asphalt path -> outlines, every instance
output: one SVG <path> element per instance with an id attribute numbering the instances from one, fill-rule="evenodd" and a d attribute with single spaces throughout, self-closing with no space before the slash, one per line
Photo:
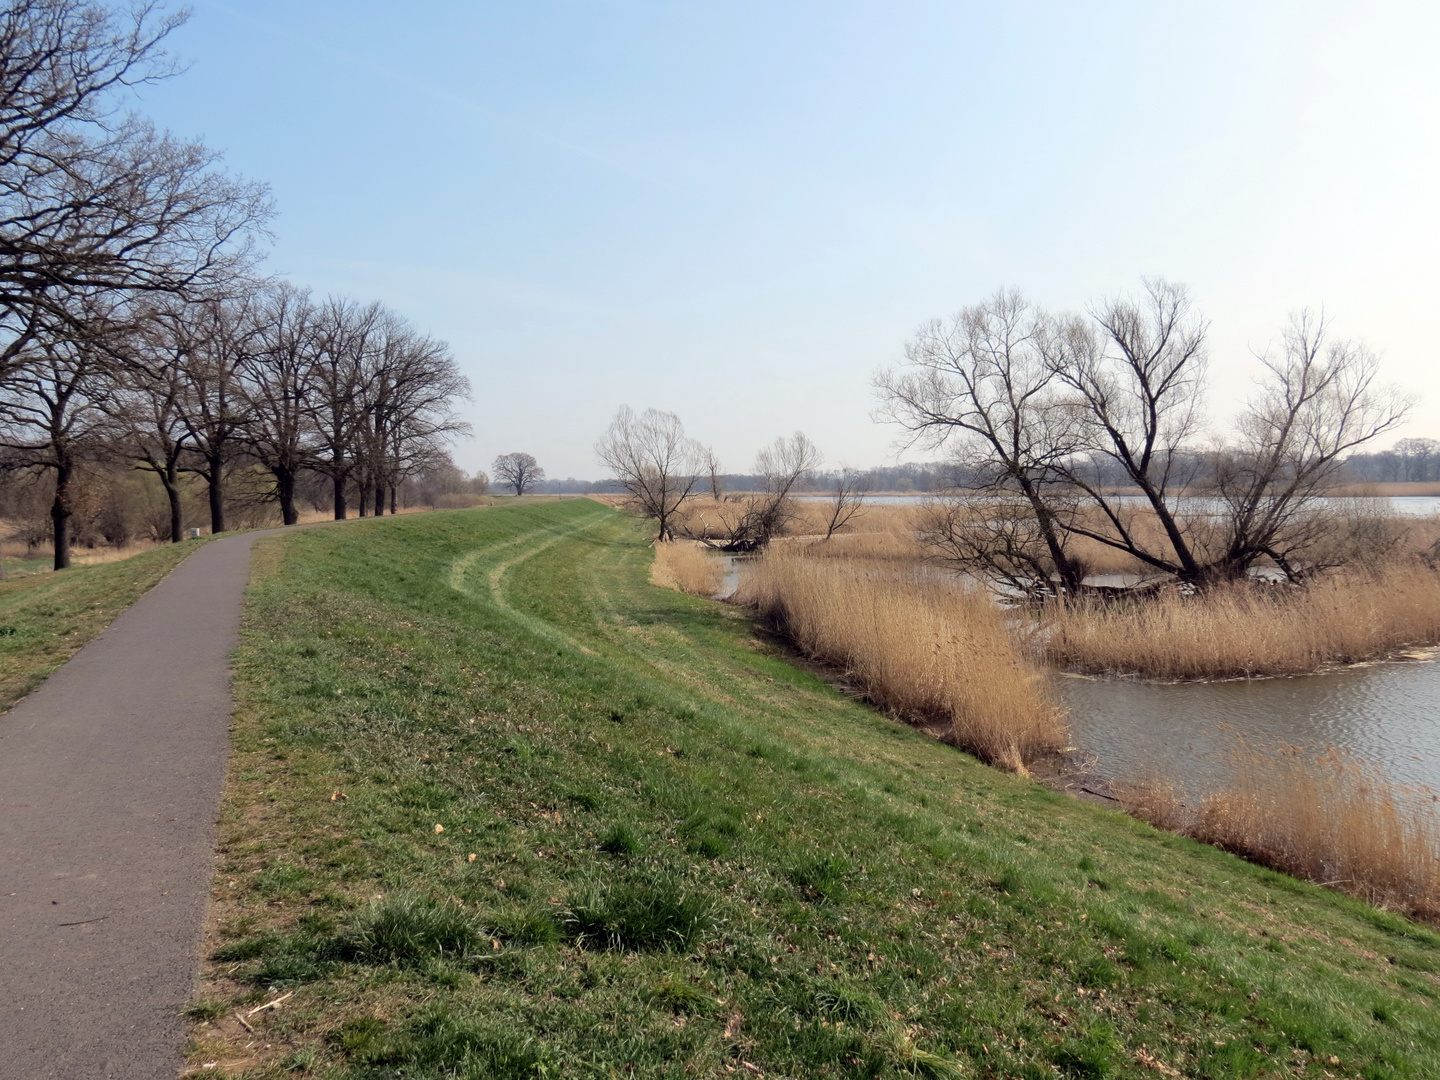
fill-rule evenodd
<path id="1" fill-rule="evenodd" d="M 215 824 L 223 784 L 232 703 L 230 673 L 252 543 L 262 532 L 218 538 L 202 546 L 0 720 L 0 1077 L 11 1080 L 173 1080 L 181 1066 L 184 1029 L 180 1010 L 195 994 L 201 930 L 212 876 Z"/>

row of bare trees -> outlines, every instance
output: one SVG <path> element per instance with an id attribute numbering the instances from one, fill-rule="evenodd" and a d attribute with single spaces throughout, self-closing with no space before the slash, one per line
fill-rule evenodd
<path id="1" fill-rule="evenodd" d="M 634 512 L 658 524 L 657 541 L 673 540 L 681 533 L 682 509 L 687 500 L 708 494 L 715 522 L 706 520 L 687 536 L 729 551 L 754 551 L 784 532 L 797 513 L 792 497 L 798 486 L 819 468 L 823 455 L 802 431 L 775 441 L 758 452 L 753 471 L 762 479 L 762 490 L 725 499 L 721 484 L 722 466 L 714 450 L 688 437 L 677 414 L 651 409 L 638 414 L 628 406 L 622 407 L 596 446 L 597 457 L 626 492 Z M 856 470 L 841 469 L 832 498 L 826 538 L 845 528 L 862 510 L 864 497 Z"/>
<path id="2" fill-rule="evenodd" d="M 986 501 L 952 501 L 937 517 L 929 539 L 957 566 L 1031 594 L 1078 591 L 1087 572 L 1074 543 L 1080 538 L 1123 552 L 1153 570 L 1197 586 L 1242 579 L 1265 560 L 1296 581 L 1315 566 L 1310 556 L 1323 538 L 1326 517 L 1318 511 L 1351 453 L 1403 421 L 1410 400 L 1378 383 L 1375 357 L 1360 343 L 1335 339 L 1324 318 L 1303 312 L 1293 317 L 1278 346 L 1256 357 L 1256 388 L 1228 438 L 1205 437 L 1206 327 L 1182 286 L 1151 279 L 1137 296 L 1115 297 L 1083 315 L 1051 313 L 1004 289 L 948 321 L 926 324 L 906 346 L 906 362 L 877 379 L 886 418 L 903 426 L 918 444 L 950 447 Z"/>
<path id="3" fill-rule="evenodd" d="M 460 428 L 450 404 L 467 389 L 444 344 L 419 333 L 381 305 L 314 299 L 300 289 L 255 279 L 256 242 L 272 212 L 266 188 L 225 174 L 204 144 L 175 139 L 125 110 L 130 89 L 176 74 L 163 45 L 185 18 L 143 1 L 123 12 L 86 0 L 0 0 L 0 468 L 49 474 L 55 486 L 51 516 L 56 568 L 69 565 L 71 493 L 78 468 L 98 457 L 131 462 L 159 477 L 171 501 L 173 539 L 180 539 L 181 475 L 198 474 L 208 486 L 211 529 L 225 529 L 225 479 L 240 465 L 266 471 L 287 524 L 296 521 L 295 486 L 300 470 L 317 470 L 333 481 L 336 517 L 345 517 L 348 488 L 379 513 L 400 479 L 435 456 L 444 437 Z"/>
<path id="4" fill-rule="evenodd" d="M 464 429 L 452 407 L 469 390 L 445 344 L 421 333 L 381 305 L 331 298 L 319 302 L 290 284 L 233 283 L 243 295 L 190 300 L 173 297 L 94 314 L 81 332 L 43 340 L 21 355 L 0 387 L 0 442 L 12 467 L 49 470 L 55 483 L 51 514 L 57 568 L 68 564 L 71 482 L 84 462 L 98 458 L 128 460 L 157 477 L 170 501 L 172 541 L 182 537 L 182 489 L 186 474 L 202 477 L 207 489 L 211 532 L 225 531 L 226 481 L 238 467 L 264 471 L 285 525 L 297 522 L 296 485 L 305 469 L 323 475 L 332 486 L 335 518 L 348 516 L 348 492 L 358 492 L 360 514 L 394 512 L 396 490 L 405 478 L 444 460 L 446 441 Z"/>

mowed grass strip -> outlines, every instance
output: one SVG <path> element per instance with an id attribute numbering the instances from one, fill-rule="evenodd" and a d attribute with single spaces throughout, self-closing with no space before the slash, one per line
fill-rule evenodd
<path id="1" fill-rule="evenodd" d="M 1431 930 L 999 772 L 851 701 L 786 662 L 738 610 L 650 585 L 643 533 L 613 509 L 582 501 L 396 518 L 260 541 L 237 661 L 237 713 L 204 992 L 193 1008 L 193 1063 L 207 1075 L 377 1077 L 981 1076 L 1416 1077 L 1440 1076 L 1440 939 Z"/>
<path id="2" fill-rule="evenodd" d="M 29 692 L 154 585 L 204 540 L 155 548 L 117 562 L 72 567 L 55 573 L 33 573 L 0 582 L 0 711 L 4 711 Z"/>

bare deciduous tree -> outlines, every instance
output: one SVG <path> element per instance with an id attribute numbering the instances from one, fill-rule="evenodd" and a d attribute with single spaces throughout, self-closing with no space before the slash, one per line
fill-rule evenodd
<path id="1" fill-rule="evenodd" d="M 1035 595 L 1082 588 L 1085 567 L 1069 553 L 1072 539 L 1082 537 L 1121 551 L 1155 570 L 1200 587 L 1244 577 L 1259 560 L 1268 559 L 1293 579 L 1303 576 L 1302 560 L 1325 526 L 1314 510 L 1350 452 L 1401 422 L 1409 401 L 1377 385 L 1374 359 L 1358 344 L 1330 341 L 1323 320 L 1297 315 L 1277 356 L 1263 356 L 1261 388 L 1240 419 L 1236 441 L 1204 454 L 1195 444 L 1201 431 L 1207 329 L 1181 286 L 1150 279 L 1139 297 L 1111 299 L 1084 318 L 1049 316 L 1004 291 L 946 325 L 931 323 L 907 346 L 907 364 L 878 378 L 885 415 L 931 446 L 949 443 L 988 499 L 974 507 L 956 501 L 931 507 L 925 537 L 956 565 Z M 1209 493 L 1219 512 L 1187 510 L 1184 500 Z"/>
<path id="2" fill-rule="evenodd" d="M 817 469 L 823 459 L 819 450 L 807 436 L 797 431 L 788 440 L 782 437 L 758 453 L 754 470 L 764 480 L 764 491 L 746 498 L 738 520 L 728 528 L 730 540 L 725 546 L 731 550 L 753 550 L 767 546 L 775 536 L 780 535 L 794 517 L 795 509 L 790 496 L 795 487 Z"/>
<path id="3" fill-rule="evenodd" d="M 933 448 L 948 447 L 961 457 L 980 494 L 996 497 L 991 505 L 1001 516 L 942 508 L 924 530 L 928 543 L 959 568 L 997 577 L 1009 583 L 1029 582 L 1028 590 L 1047 592 L 1055 585 L 1073 591 L 1083 578 L 1084 569 L 1068 552 L 1068 508 L 1055 498 L 1055 489 L 1067 483 L 1062 473 L 1079 448 L 1080 431 L 1072 408 L 1060 397 L 1057 354 L 1087 354 L 1092 346 L 1082 327 L 1056 319 L 1035 308 L 1016 291 L 1000 290 L 985 302 L 966 308 L 946 324 L 937 320 L 923 326 L 905 348 L 907 365 L 877 378 L 884 417 L 903 426 L 914 442 Z"/>
<path id="4" fill-rule="evenodd" d="M 271 213 L 265 188 L 233 180 L 216 169 L 217 156 L 200 144 L 180 141 L 121 111 L 122 97 L 132 87 L 171 76 L 175 70 L 165 55 L 162 42 L 187 14 L 160 15 L 156 3 L 139 3 L 125 13 L 85 0 L 10 0 L 0 7 L 0 338 L 0 374 L 42 322 L 53 327 L 77 314 L 76 299 L 117 292 L 177 293 L 207 287 L 228 279 L 248 256 L 247 234 Z"/>
<path id="5" fill-rule="evenodd" d="M 699 449 L 701 465 L 707 481 L 711 497 L 717 502 L 722 501 L 724 495 L 723 478 L 723 468 L 718 455 L 712 447 L 706 446 Z"/>
<path id="6" fill-rule="evenodd" d="M 365 419 L 361 403 L 367 371 L 383 330 L 384 310 L 378 303 L 362 305 L 334 296 L 321 305 L 314 316 L 316 332 L 315 354 L 310 365 L 308 415 L 315 439 L 309 467 L 329 478 L 332 486 L 334 519 L 343 521 L 348 514 L 347 487 L 358 466 Z"/>
<path id="7" fill-rule="evenodd" d="M 107 312 L 91 309 L 88 334 L 82 336 L 58 331 L 36 340 L 19 357 L 18 370 L 12 372 L 9 391 L 0 401 L 0 439 L 15 465 L 48 471 L 55 481 L 50 511 L 55 571 L 67 568 L 71 562 L 70 521 L 73 513 L 72 484 L 81 461 L 97 452 L 107 418 L 103 405 L 109 389 L 110 355 L 96 344 L 95 337 L 102 334 Z M 78 320 L 66 320 L 67 327 L 79 324 Z"/>
<path id="8" fill-rule="evenodd" d="M 257 347 L 257 329 L 250 300 L 213 298 L 191 303 L 178 302 L 167 306 L 161 314 L 179 343 L 185 390 L 177 406 L 186 429 L 186 443 L 193 452 L 187 460 L 186 470 L 202 477 L 207 485 L 211 532 L 216 535 L 226 530 L 225 480 L 241 447 L 240 440 L 250 420 L 249 404 L 242 386 L 242 376 Z"/>
<path id="9" fill-rule="evenodd" d="M 865 490 L 863 484 L 863 474 L 853 468 L 842 467 L 836 475 L 836 480 L 831 492 L 830 513 L 827 520 L 825 540 L 829 540 L 837 533 L 846 529 L 852 521 L 865 512 Z"/>
<path id="10" fill-rule="evenodd" d="M 1292 581 L 1303 576 L 1302 560 L 1334 524 L 1326 513 L 1318 513 L 1322 498 L 1338 479 L 1347 454 L 1401 423 L 1413 402 L 1407 397 L 1377 384 L 1377 360 L 1361 343 L 1332 340 L 1325 318 L 1302 311 L 1293 316 L 1277 353 L 1260 356 L 1263 372 L 1258 392 L 1239 418 L 1237 443 L 1216 453 L 1213 490 L 1225 507 L 1223 541 L 1205 572 L 1228 580 L 1245 575 L 1260 557 L 1269 557 Z"/>
<path id="11" fill-rule="evenodd" d="M 158 477 L 168 502 L 170 541 L 178 544 L 183 538 L 183 512 L 181 482 L 187 435 L 182 406 L 187 389 L 184 358 L 179 354 L 184 338 L 177 339 L 171 328 L 151 313 L 122 346 L 123 355 L 106 408 L 112 420 L 114 440 L 120 452 L 132 459 L 136 468 Z"/>
<path id="12" fill-rule="evenodd" d="M 284 525 L 297 523 L 296 490 L 298 479 L 309 458 L 308 437 L 310 432 L 308 403 L 312 362 L 315 350 L 314 308 L 307 291 L 282 283 L 267 289 L 254 307 L 255 343 L 239 372 L 239 392 L 244 396 L 247 421 L 237 436 L 253 458 L 271 473 Z"/>
<path id="13" fill-rule="evenodd" d="M 676 414 L 653 409 L 637 414 L 628 406 L 623 406 L 596 447 L 597 456 L 627 492 L 638 512 L 658 525 L 657 541 L 673 540 L 675 515 L 683 504 L 695 492 L 705 452 L 685 435 L 682 423 Z"/>
<path id="14" fill-rule="evenodd" d="M 496 479 L 512 487 L 516 496 L 522 496 L 531 486 L 545 479 L 545 473 L 531 454 L 519 452 L 511 452 L 497 457 L 492 464 L 492 470 Z"/>

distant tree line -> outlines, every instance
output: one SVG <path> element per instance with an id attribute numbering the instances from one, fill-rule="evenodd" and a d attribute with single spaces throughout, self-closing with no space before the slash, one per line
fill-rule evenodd
<path id="1" fill-rule="evenodd" d="M 11 502 L 25 487 L 46 487 L 56 569 L 70 562 L 71 526 L 86 471 L 134 467 L 157 480 L 167 498 L 171 540 L 181 538 L 188 482 L 203 481 L 211 531 L 226 529 L 227 482 L 259 487 L 288 524 L 297 521 L 297 496 L 309 478 L 324 478 L 336 518 L 345 518 L 353 496 L 361 513 L 383 513 L 406 479 L 445 463 L 445 440 L 463 429 L 451 407 L 468 389 L 446 347 L 381 306 L 336 298 L 317 300 L 300 288 L 256 278 L 256 243 L 273 211 L 265 187 L 228 176 L 205 145 L 177 140 L 121 109 L 127 89 L 175 74 L 162 45 L 186 14 L 163 15 L 150 3 L 122 12 L 80 0 L 9 0 L 0 7 L 0 462 Z"/>
<path id="2" fill-rule="evenodd" d="M 1397 441 L 1391 449 L 1373 453 L 1352 455 L 1347 461 L 1346 476 L 1356 481 L 1386 483 L 1403 482 L 1440 483 L 1440 440 L 1425 438 L 1407 438 Z"/>

